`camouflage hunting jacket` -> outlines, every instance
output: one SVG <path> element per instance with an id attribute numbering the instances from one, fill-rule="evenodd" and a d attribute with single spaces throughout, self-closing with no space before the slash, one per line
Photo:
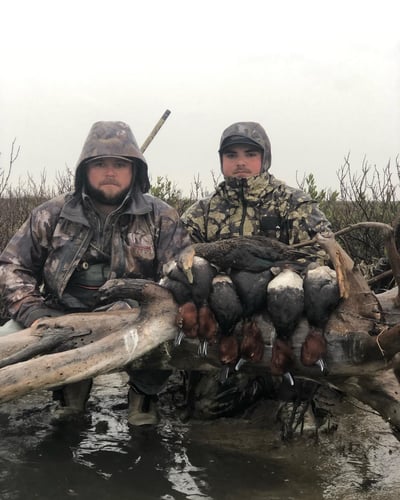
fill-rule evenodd
<path id="1" fill-rule="evenodd" d="M 142 278 L 158 280 L 161 274 L 163 264 L 170 260 L 178 250 L 190 244 L 190 240 L 179 219 L 176 211 L 164 202 L 148 194 L 141 194 L 142 200 L 137 203 L 133 200 L 121 209 L 112 213 L 102 222 L 82 197 L 67 194 L 48 201 L 35 208 L 28 219 L 10 241 L 0 256 L 0 289 L 8 311 L 13 318 L 27 326 L 40 317 L 57 315 L 55 308 L 68 311 L 69 301 L 64 299 L 67 285 L 74 271 L 85 265 L 90 265 L 90 259 L 100 261 L 108 261 L 109 266 L 108 279 L 124 277 Z"/>
<path id="2" fill-rule="evenodd" d="M 260 175 L 247 178 L 227 178 L 220 184 L 212 195 L 195 203 L 183 214 L 182 219 L 194 242 L 211 242 L 221 239 L 239 236 L 264 235 L 275 238 L 287 244 L 294 244 L 311 238 L 318 232 L 330 230 L 330 224 L 315 202 L 303 191 L 290 187 L 264 170 Z"/>
<path id="3" fill-rule="evenodd" d="M 140 278 L 157 280 L 161 277 L 162 266 L 183 248 L 190 244 L 190 239 L 180 220 L 176 210 L 161 200 L 146 193 L 150 187 L 147 163 L 129 126 L 121 121 L 101 121 L 94 124 L 90 130 L 77 163 L 75 175 L 75 191 L 50 200 L 35 208 L 27 220 L 12 238 L 0 256 L 0 291 L 10 316 L 27 327 L 37 319 L 46 316 L 54 316 L 80 310 L 92 310 L 96 303 L 96 290 L 109 279 L 120 278 Z M 85 189 L 87 161 L 98 156 L 116 156 L 123 156 L 133 162 L 135 170 L 134 180 L 129 192 L 119 207 L 106 216 L 98 213 Z"/>

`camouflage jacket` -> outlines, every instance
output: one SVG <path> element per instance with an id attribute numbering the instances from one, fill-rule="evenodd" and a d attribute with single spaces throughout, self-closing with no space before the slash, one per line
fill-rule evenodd
<path id="1" fill-rule="evenodd" d="M 88 252 L 89 246 L 93 245 L 100 254 L 103 250 L 109 257 L 109 279 L 123 277 L 144 278 L 158 280 L 164 263 L 171 259 L 178 250 L 190 244 L 190 240 L 179 219 L 176 211 L 164 202 L 148 194 L 140 194 L 129 204 L 108 216 L 101 227 L 101 222 L 97 217 L 97 224 L 93 223 L 94 212 L 81 196 L 67 194 L 48 201 L 35 208 L 28 219 L 10 241 L 0 256 L 0 289 L 7 308 L 13 318 L 28 327 L 38 317 L 57 315 L 55 308 L 65 309 L 63 302 L 63 294 L 73 273 L 81 264 Z"/>
<path id="2" fill-rule="evenodd" d="M 30 326 L 37 318 L 62 314 L 76 310 L 90 310 L 97 300 L 93 292 L 108 279 L 127 277 L 159 280 L 162 266 L 184 247 L 190 244 L 190 239 L 180 221 L 176 210 L 159 199 L 147 194 L 149 188 L 148 167 L 130 127 L 126 123 L 118 121 L 101 121 L 94 124 L 90 130 L 77 163 L 75 175 L 75 191 L 50 200 L 35 208 L 28 219 L 10 241 L 0 256 L 0 290 L 10 316 L 25 326 Z M 121 205 L 106 216 L 98 213 L 86 191 L 86 161 L 99 156 L 116 156 L 123 157 L 132 161 L 135 174 L 131 188 Z"/>
<path id="3" fill-rule="evenodd" d="M 276 238 L 285 243 L 293 244 L 310 238 L 318 232 L 330 230 L 330 224 L 315 202 L 303 191 L 290 187 L 264 170 L 260 175 L 243 179 L 235 178 L 226 178 L 209 197 L 198 201 L 183 214 L 182 219 L 194 242 L 211 242 L 224 238 L 262 234 L 267 236 Z"/>

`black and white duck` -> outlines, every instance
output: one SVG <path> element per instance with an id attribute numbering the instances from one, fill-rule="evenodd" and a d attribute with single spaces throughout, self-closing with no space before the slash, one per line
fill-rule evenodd
<path id="1" fill-rule="evenodd" d="M 301 362 L 306 366 L 311 366 L 315 364 L 320 367 L 321 371 L 326 370 L 326 364 L 324 360 L 327 352 L 327 343 L 323 331 L 331 313 L 338 306 L 340 299 L 340 293 L 335 270 L 327 266 L 310 265 L 307 270 L 303 281 L 304 293 L 304 307 L 305 313 L 311 328 L 309 333 L 303 343 L 301 350 Z"/>

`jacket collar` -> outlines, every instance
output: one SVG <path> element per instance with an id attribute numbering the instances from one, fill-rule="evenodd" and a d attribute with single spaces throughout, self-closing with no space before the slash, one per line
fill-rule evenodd
<path id="1" fill-rule="evenodd" d="M 243 198 L 249 203 L 257 204 L 267 194 L 274 190 L 274 187 L 271 182 L 272 178 L 271 174 L 264 172 L 259 175 L 246 178 L 227 177 L 217 188 L 217 193 L 221 196 L 232 198 L 232 199 Z"/>
<path id="2" fill-rule="evenodd" d="M 84 207 L 88 202 L 91 207 L 92 205 L 89 196 L 83 192 L 80 194 L 71 195 L 64 205 L 59 216 L 66 219 L 86 226 L 91 226 L 85 214 Z M 152 208 L 141 191 L 137 190 L 127 195 L 124 201 L 116 211 L 121 214 L 136 215 L 146 214 L 151 212 Z"/>

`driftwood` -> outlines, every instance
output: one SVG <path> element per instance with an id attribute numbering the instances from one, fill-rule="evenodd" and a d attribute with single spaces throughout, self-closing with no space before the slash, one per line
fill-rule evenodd
<path id="1" fill-rule="evenodd" d="M 173 341 L 179 331 L 176 322 L 178 307 L 169 291 L 154 283 L 143 280 L 111 280 L 103 293 L 111 303 L 113 299 L 128 297 L 138 300 L 141 304 L 140 309 L 74 314 L 44 320 L 32 327 L 0 338 L 0 403 L 15 399 L 35 390 L 52 388 L 129 367 L 196 370 L 221 370 L 216 344 L 211 345 L 206 358 L 197 355 L 198 341 L 185 339 L 180 346 L 174 348 Z M 319 236 L 318 243 L 329 255 L 336 269 L 342 298 L 338 307 L 332 314 L 324 332 L 329 346 L 326 360 L 328 372 L 323 373 L 316 367 L 305 367 L 299 362 L 301 346 L 310 329 L 306 318 L 300 322 L 292 338 L 296 360 L 291 372 L 296 377 L 307 377 L 323 383 L 331 383 L 372 406 L 400 430 L 400 402 L 397 392 L 397 375 L 400 371 L 400 327 L 397 289 L 376 297 L 350 258 L 332 237 Z M 262 331 L 265 347 L 263 359 L 257 363 L 247 363 L 240 369 L 253 372 L 269 371 L 274 332 L 274 328 L 266 315 L 260 314 L 257 319 Z M 398 257 L 397 251 L 392 249 L 391 260 Z"/>
<path id="2" fill-rule="evenodd" d="M 142 304 L 140 313 L 136 310 L 101 312 L 86 314 L 72 314 L 42 321 L 34 327 L 18 332 L 0 338 L 0 359 L 3 366 L 0 370 L 0 402 L 7 401 L 41 388 L 49 388 L 62 384 L 75 382 L 98 375 L 122 369 L 135 359 L 150 351 L 167 340 L 173 338 L 176 332 L 175 319 L 177 311 L 176 304 L 168 291 L 153 283 L 139 280 L 129 282 L 131 296 L 135 296 Z M 52 353 L 29 359 L 40 352 L 48 352 L 50 348 Z M 122 282 L 121 295 L 124 292 Z"/>

